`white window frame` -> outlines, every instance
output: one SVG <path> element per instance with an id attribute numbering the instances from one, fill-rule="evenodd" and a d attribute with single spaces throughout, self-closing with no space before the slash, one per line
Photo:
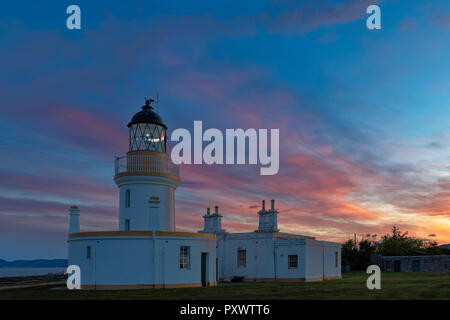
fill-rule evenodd
<path id="1" fill-rule="evenodd" d="M 246 268 L 246 263 L 247 261 L 246 256 L 247 250 L 240 248 L 238 248 L 237 253 L 237 267 L 240 268 Z"/>
<path id="2" fill-rule="evenodd" d="M 179 255 L 179 268 L 182 269 L 190 269 L 190 252 L 191 247 L 189 246 L 180 246 Z"/>

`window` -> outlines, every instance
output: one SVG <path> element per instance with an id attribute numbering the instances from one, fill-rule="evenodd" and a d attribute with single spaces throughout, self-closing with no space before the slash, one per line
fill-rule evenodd
<path id="1" fill-rule="evenodd" d="M 125 231 L 129 231 L 130 229 L 130 219 L 125 219 Z"/>
<path id="2" fill-rule="evenodd" d="M 181 246 L 180 249 L 180 269 L 186 269 L 190 268 L 190 247 L 188 246 Z"/>
<path id="3" fill-rule="evenodd" d="M 128 208 L 130 207 L 130 191 L 128 188 L 125 193 L 125 207 Z"/>
<path id="4" fill-rule="evenodd" d="M 88 259 L 92 258 L 91 257 L 91 246 L 87 246 L 86 257 Z"/>
<path id="5" fill-rule="evenodd" d="M 240 249 L 238 249 L 237 254 L 237 260 L 238 268 L 246 268 L 246 250 Z"/>
<path id="6" fill-rule="evenodd" d="M 288 268 L 291 269 L 297 269 L 298 267 L 298 255 L 288 255 Z"/>
<path id="7" fill-rule="evenodd" d="M 392 261 L 388 260 L 386 261 L 385 262 L 385 269 L 387 270 L 391 270 L 391 262 Z"/>
<path id="8" fill-rule="evenodd" d="M 335 253 L 335 264 L 336 268 L 338 268 L 338 264 L 339 256 L 337 250 Z"/>

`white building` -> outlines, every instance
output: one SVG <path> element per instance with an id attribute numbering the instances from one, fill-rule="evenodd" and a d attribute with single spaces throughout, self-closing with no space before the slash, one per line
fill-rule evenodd
<path id="1" fill-rule="evenodd" d="M 262 209 L 258 212 L 259 218 L 258 229 L 253 232 L 243 233 L 229 233 L 222 229 L 221 222 L 222 215 L 220 215 L 216 206 L 214 214 L 210 214 L 209 207 L 204 218 L 204 229 L 199 232 L 216 234 L 217 240 L 217 271 L 219 281 L 227 281 L 235 279 L 254 282 L 275 281 L 316 281 L 341 278 L 340 258 L 341 248 L 339 243 L 319 241 L 313 237 L 279 232 L 277 224 L 277 217 L 278 213 L 275 208 L 275 200 L 271 200 L 271 206 L 270 210 L 265 210 L 265 201 L 262 200 Z"/>
<path id="2" fill-rule="evenodd" d="M 271 209 L 266 211 L 264 206 L 259 212 L 259 226 L 255 232 L 231 234 L 222 229 L 221 218 L 217 206 L 213 215 L 208 210 L 204 218 L 204 229 L 197 233 L 175 232 L 175 190 L 180 182 L 178 167 L 172 164 L 166 152 L 166 126 L 151 105 L 152 100 L 147 100 L 141 111 L 134 115 L 129 125 L 129 150 L 126 155 L 115 160 L 115 181 L 119 189 L 119 231 L 79 232 L 79 207 L 71 206 L 68 246 L 69 265 L 79 265 L 81 272 L 82 289 L 163 288 L 197 286 L 214 286 L 219 281 L 226 281 L 234 278 L 246 281 L 307 281 L 340 278 L 340 244 L 316 240 L 312 237 L 281 233 L 277 226 L 277 213 L 272 199 Z"/>

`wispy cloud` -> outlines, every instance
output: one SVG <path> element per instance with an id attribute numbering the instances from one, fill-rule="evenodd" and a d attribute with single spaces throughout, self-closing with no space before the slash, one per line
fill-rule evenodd
<path id="1" fill-rule="evenodd" d="M 1 244 L 18 238 L 17 252 L 30 252 L 27 241 L 43 248 L 62 248 L 67 230 L 67 206 L 80 204 L 82 228 L 88 230 L 117 228 L 117 189 L 113 181 L 113 155 L 126 153 L 128 138 L 126 124 L 146 96 L 160 92 L 159 110 L 171 130 L 178 127 L 191 128 L 193 120 L 203 120 L 205 128 L 280 128 L 280 170 L 277 176 L 261 177 L 257 166 L 181 166 L 181 185 L 177 191 L 177 225 L 180 230 L 200 230 L 205 207 L 219 206 L 224 215 L 224 227 L 231 231 L 251 231 L 256 228 L 258 207 L 262 199 L 276 198 L 280 225 L 283 231 L 309 234 L 339 242 L 354 233 L 386 233 L 393 223 L 423 238 L 432 233 L 439 242 L 450 242 L 449 209 L 448 125 L 442 120 L 449 118 L 445 106 L 449 93 L 445 80 L 449 70 L 445 64 L 436 64 L 449 51 L 445 36 L 447 8 L 383 1 L 286 1 L 255 6 L 244 12 L 229 11 L 218 14 L 191 11 L 181 14 L 152 10 L 136 16 L 113 10 L 77 36 L 49 27 L 38 28 L 16 18 L 8 24 L 9 31 L 0 34 L 1 87 L 0 116 L 0 193 Z M 365 7 L 378 2 L 395 22 L 385 19 L 389 33 L 371 34 L 364 29 Z"/>

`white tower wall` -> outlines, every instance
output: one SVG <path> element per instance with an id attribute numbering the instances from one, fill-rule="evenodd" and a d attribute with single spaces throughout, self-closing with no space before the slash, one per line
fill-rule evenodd
<path id="1" fill-rule="evenodd" d="M 115 181 L 119 188 L 120 197 L 119 202 L 119 230 L 126 231 L 126 220 L 129 219 L 129 230 L 153 230 L 152 220 L 149 204 L 150 197 L 158 197 L 160 202 L 159 205 L 159 229 L 154 230 L 171 231 L 175 231 L 175 203 L 174 198 L 175 190 L 179 182 L 175 179 L 163 176 L 129 175 L 116 177 Z M 126 197 L 127 190 L 129 190 L 130 198 L 129 203 L 129 207 L 126 206 L 127 202 Z"/>

